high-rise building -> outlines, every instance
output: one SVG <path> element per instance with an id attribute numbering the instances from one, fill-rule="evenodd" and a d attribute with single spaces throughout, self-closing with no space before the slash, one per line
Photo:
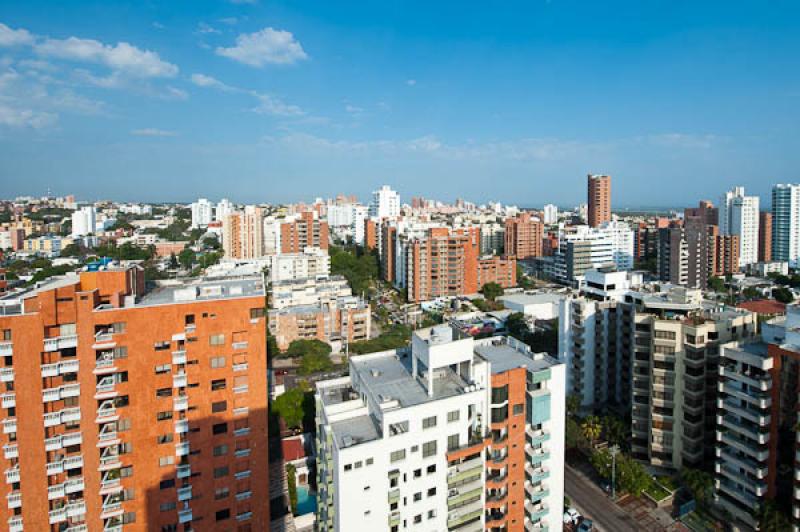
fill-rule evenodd
<path id="1" fill-rule="evenodd" d="M 627 224 L 620 222 L 608 222 L 597 228 L 586 226 L 573 226 L 561 231 L 559 235 L 559 249 L 553 256 L 551 277 L 556 281 L 566 284 L 580 283 L 586 271 L 599 268 L 614 267 L 621 271 L 633 269 L 634 233 Z"/>
<path id="2" fill-rule="evenodd" d="M 96 230 L 96 210 L 94 206 L 86 206 L 73 212 L 72 215 L 72 226 L 71 237 L 79 237 L 91 234 L 95 234 Z"/>
<path id="3" fill-rule="evenodd" d="M 605 175 L 596 175 L 590 174 L 587 179 L 588 181 L 588 205 L 587 222 L 590 227 L 597 227 L 606 222 L 611 221 L 611 176 Z"/>
<path id="4" fill-rule="evenodd" d="M 512 218 L 508 218 L 505 223 L 505 253 L 518 259 L 521 260 L 542 256 L 542 246 L 544 230 L 544 224 L 540 221 L 532 216 L 530 212 L 523 212 Z"/>
<path id="5" fill-rule="evenodd" d="M 547 355 L 531 353 L 528 347 L 512 338 L 474 339 L 446 325 L 413 332 L 411 348 L 351 357 L 349 376 L 317 384 L 317 478 L 318 492 L 317 525 L 321 531 L 380 530 L 396 531 L 417 526 L 432 530 L 529 530 L 561 527 L 563 509 L 564 427 L 565 409 L 564 366 Z"/>
<path id="6" fill-rule="evenodd" d="M 141 267 L 109 265 L 103 270 L 53 278 L 34 288 L 5 296 L 0 321 L 0 375 L 5 472 L 3 518 L 7 530 L 177 530 L 187 528 L 219 529 L 233 523 L 261 531 L 269 527 L 265 295 L 262 277 L 173 284 L 147 293 Z"/>
<path id="7" fill-rule="evenodd" d="M 558 220 L 558 209 L 556 205 L 552 204 L 548 204 L 543 207 L 543 220 L 545 224 L 555 224 Z"/>
<path id="8" fill-rule="evenodd" d="M 364 245 L 365 241 L 365 224 L 368 217 L 369 210 L 368 207 L 358 204 L 354 204 L 350 206 L 351 215 L 350 213 L 353 240 L 355 244 Z"/>
<path id="9" fill-rule="evenodd" d="M 223 247 L 226 258 L 243 259 L 258 259 L 264 257 L 264 221 L 263 210 L 259 207 L 247 206 L 244 211 L 235 212 L 227 215 L 223 221 Z"/>
<path id="10" fill-rule="evenodd" d="M 721 198 L 719 210 L 719 226 L 720 234 L 724 236 L 735 235 L 739 237 L 740 250 L 739 255 L 739 268 L 758 262 L 759 222 L 759 196 L 746 196 L 744 187 L 735 187 L 730 191 L 726 192 Z"/>
<path id="11" fill-rule="evenodd" d="M 768 211 L 760 211 L 759 230 L 759 262 L 767 263 L 772 261 L 772 213 Z"/>
<path id="12" fill-rule="evenodd" d="M 207 226 L 213 219 L 213 204 L 207 199 L 201 198 L 196 202 L 195 202 L 190 205 L 191 211 L 191 228 L 198 228 Z"/>
<path id="13" fill-rule="evenodd" d="M 214 220 L 222 222 L 226 216 L 234 211 L 234 206 L 228 199 L 224 198 L 216 204 L 214 215 Z"/>
<path id="14" fill-rule="evenodd" d="M 374 218 L 393 218 L 400 215 L 400 197 L 398 193 L 390 188 L 387 184 L 372 193 L 372 200 L 369 206 L 369 217 Z"/>
<path id="15" fill-rule="evenodd" d="M 307 247 L 314 247 L 327 250 L 329 246 L 329 232 L 328 223 L 320 218 L 315 211 L 304 211 L 296 219 L 283 222 L 280 228 L 281 236 L 280 234 L 281 253 L 300 253 Z"/>
<path id="16" fill-rule="evenodd" d="M 778 184 L 773 187 L 772 194 L 772 228 L 771 259 L 775 261 L 788 262 L 792 268 L 800 266 L 800 185 L 794 184 Z"/>
<path id="17" fill-rule="evenodd" d="M 505 253 L 505 239 L 506 231 L 504 225 L 492 222 L 481 224 L 480 229 L 481 240 L 480 251 L 482 255 L 499 255 Z"/>

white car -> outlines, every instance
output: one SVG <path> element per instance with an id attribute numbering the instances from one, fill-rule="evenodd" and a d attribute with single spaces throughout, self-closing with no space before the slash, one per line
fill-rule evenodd
<path id="1" fill-rule="evenodd" d="M 577 510 L 573 508 L 569 508 L 564 512 L 563 520 L 564 524 L 570 524 L 568 523 L 576 524 L 580 521 L 581 516 Z"/>

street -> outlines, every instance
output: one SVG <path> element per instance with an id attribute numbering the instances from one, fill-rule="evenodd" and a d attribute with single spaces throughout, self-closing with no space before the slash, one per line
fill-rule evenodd
<path id="1" fill-rule="evenodd" d="M 610 499 L 598 486 L 569 466 L 565 464 L 565 493 L 571 499 L 571 503 L 583 516 L 592 520 L 595 528 L 601 532 L 622 532 L 644 530 L 637 526 L 632 517 L 623 512 L 620 508 L 613 504 Z"/>

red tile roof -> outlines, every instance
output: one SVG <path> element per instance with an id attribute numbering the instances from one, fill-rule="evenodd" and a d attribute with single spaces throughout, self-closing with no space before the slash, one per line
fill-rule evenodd
<path id="1" fill-rule="evenodd" d="M 301 438 L 292 438 L 290 439 L 285 439 L 281 440 L 283 459 L 287 462 L 300 459 L 306 456 L 302 440 Z"/>
<path id="2" fill-rule="evenodd" d="M 756 300 L 744 302 L 737 305 L 738 307 L 755 313 L 768 315 L 775 314 L 785 314 L 786 305 L 778 301 L 770 299 L 764 299 L 760 300 Z"/>

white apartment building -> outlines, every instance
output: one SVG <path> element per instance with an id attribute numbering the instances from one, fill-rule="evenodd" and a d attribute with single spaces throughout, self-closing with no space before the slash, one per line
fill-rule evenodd
<path id="1" fill-rule="evenodd" d="M 772 261 L 788 262 L 790 267 L 795 268 L 800 266 L 800 184 L 778 184 L 773 187 L 772 194 Z"/>
<path id="2" fill-rule="evenodd" d="M 330 257 L 326 251 L 316 247 L 306 247 L 303 253 L 293 254 L 279 254 L 269 257 L 270 263 L 269 277 L 272 283 L 287 281 L 295 281 L 303 279 L 315 279 L 328 276 L 330 272 Z"/>
<path id="3" fill-rule="evenodd" d="M 332 204 L 327 206 L 327 214 L 326 214 L 328 223 L 331 228 L 351 227 L 353 223 L 353 204 L 347 203 L 342 204 Z"/>
<path id="4" fill-rule="evenodd" d="M 350 376 L 317 383 L 317 419 L 318 493 L 317 526 L 320 531 L 390 530 L 461 531 L 506 530 L 513 518 L 515 525 L 529 530 L 561 528 L 563 505 L 564 432 L 564 366 L 545 354 L 534 354 L 513 339 L 494 338 L 477 341 L 446 325 L 414 331 L 411 347 L 350 358 Z M 522 423 L 509 423 L 517 415 Z"/>
<path id="5" fill-rule="evenodd" d="M 94 206 L 86 206 L 73 212 L 72 215 L 72 227 L 71 236 L 76 237 L 85 236 L 89 234 L 95 234 L 96 230 L 97 218 L 96 210 Z"/>
<path id="6" fill-rule="evenodd" d="M 387 184 L 372 193 L 372 201 L 369 207 L 369 216 L 372 218 L 393 218 L 400 215 L 400 197 L 398 193 L 390 188 Z"/>
<path id="7" fill-rule="evenodd" d="M 740 251 L 739 266 L 744 267 L 758 261 L 759 225 L 759 196 L 746 196 L 744 187 L 735 187 L 730 191 L 726 192 L 720 199 L 719 212 L 719 223 L 720 233 L 725 236 L 730 235 L 738 235 L 740 242 Z"/>
<path id="8" fill-rule="evenodd" d="M 227 199 L 223 197 L 216 205 L 214 216 L 214 221 L 223 221 L 227 215 L 235 211 L 235 206 Z"/>
<path id="9" fill-rule="evenodd" d="M 556 205 L 552 204 L 548 204 L 543 207 L 543 220 L 545 224 L 553 224 L 557 223 L 558 219 L 558 209 Z"/>
<path id="10" fill-rule="evenodd" d="M 213 204 L 207 199 L 201 197 L 198 201 L 191 204 L 191 228 L 206 227 L 213 219 Z"/>
<path id="11" fill-rule="evenodd" d="M 364 245 L 365 233 L 365 221 L 369 216 L 370 208 L 359 204 L 354 204 L 349 206 L 351 210 L 351 229 L 354 243 L 360 245 Z"/>
<path id="12" fill-rule="evenodd" d="M 614 266 L 618 270 L 624 271 L 633 269 L 634 261 L 634 233 L 626 223 L 612 221 L 595 228 L 585 225 L 562 228 L 559 233 L 559 249 L 553 258 L 553 275 L 557 281 L 567 284 L 581 283 L 586 271 Z"/>
<path id="13" fill-rule="evenodd" d="M 481 239 L 480 248 L 481 255 L 499 255 L 503 253 L 505 245 L 505 226 L 495 222 L 493 223 L 484 223 L 480 225 L 480 235 Z"/>

